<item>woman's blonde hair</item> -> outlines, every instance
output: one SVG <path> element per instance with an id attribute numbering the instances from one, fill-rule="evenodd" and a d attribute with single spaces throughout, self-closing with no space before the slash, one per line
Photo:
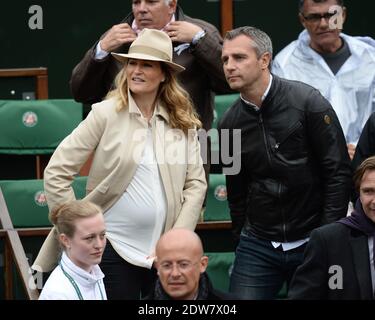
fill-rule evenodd
<path id="1" fill-rule="evenodd" d="M 63 233 L 70 238 L 73 237 L 76 229 L 75 227 L 75 223 L 77 219 L 86 218 L 94 216 L 98 214 L 102 214 L 102 211 L 100 207 L 89 201 L 85 200 L 75 200 L 70 202 L 57 206 L 51 211 L 49 215 L 49 219 L 56 229 L 58 234 L 62 234 Z"/>
<path id="2" fill-rule="evenodd" d="M 180 129 L 187 134 L 188 130 L 201 128 L 201 123 L 188 93 L 180 85 L 175 75 L 166 64 L 160 62 L 161 67 L 165 75 L 165 81 L 160 84 L 159 91 L 157 97 L 161 104 L 166 107 L 170 118 L 169 123 L 172 128 L 176 129 Z M 117 112 L 129 106 L 128 105 L 128 85 L 126 75 L 126 64 L 124 67 L 115 78 L 115 89 L 111 91 L 107 94 L 106 99 L 113 98 L 117 99 Z"/>

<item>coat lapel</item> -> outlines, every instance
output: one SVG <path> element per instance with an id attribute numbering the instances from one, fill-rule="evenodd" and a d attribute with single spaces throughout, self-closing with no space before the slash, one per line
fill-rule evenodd
<path id="1" fill-rule="evenodd" d="M 170 196 L 174 194 L 173 189 L 173 184 L 169 166 L 168 165 L 166 157 L 166 153 L 167 147 L 164 136 L 165 136 L 165 132 L 168 128 L 164 121 L 156 118 L 155 121 L 155 128 L 153 131 L 153 139 L 155 156 L 157 161 L 160 174 L 163 184 L 167 201 L 168 212 L 165 225 L 165 229 L 167 230 L 172 227 L 175 219 L 174 214 L 175 199 Z"/>
<path id="2" fill-rule="evenodd" d="M 362 235 L 357 237 L 351 237 L 350 244 L 351 242 L 351 247 L 353 255 L 354 265 L 360 290 L 361 300 L 365 300 L 372 299 L 372 284 L 369 257 L 368 239 L 366 235 Z"/>

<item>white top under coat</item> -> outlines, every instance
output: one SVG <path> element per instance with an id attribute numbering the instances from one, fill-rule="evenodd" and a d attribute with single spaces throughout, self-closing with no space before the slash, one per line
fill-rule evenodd
<path id="1" fill-rule="evenodd" d="M 84 270 L 73 263 L 64 251 L 60 262 L 64 268 L 65 272 L 69 274 L 76 283 L 82 295 L 84 300 L 107 300 L 107 298 L 103 280 L 104 275 L 98 265 L 94 265 L 90 273 Z M 78 294 L 70 281 L 63 272 L 60 265 L 58 265 L 51 274 L 43 287 L 39 300 L 79 300 Z"/>
<path id="2" fill-rule="evenodd" d="M 151 268 L 154 259 L 149 256 L 153 255 L 157 240 L 159 239 L 165 225 L 167 209 L 167 202 L 154 151 L 151 128 L 149 127 L 147 131 L 146 145 L 143 151 L 141 161 L 136 171 L 134 176 L 127 189 L 120 198 L 105 214 L 105 221 L 107 230 L 106 235 L 112 246 L 121 257 L 130 263 L 142 267 Z"/>

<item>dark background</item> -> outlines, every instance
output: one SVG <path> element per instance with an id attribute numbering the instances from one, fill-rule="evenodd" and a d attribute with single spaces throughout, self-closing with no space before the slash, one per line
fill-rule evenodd
<path id="1" fill-rule="evenodd" d="M 69 87 L 70 74 L 73 68 L 103 32 L 123 19 L 131 9 L 131 1 L 118 1 L 112 0 L 100 1 L 96 0 L 86 1 L 73 0 L 57 1 L 14 0 L 2 2 L 0 25 L 0 68 L 48 67 L 49 77 L 49 98 L 71 98 Z M 273 40 L 275 54 L 291 41 L 295 39 L 302 29 L 297 17 L 297 0 L 273 0 L 269 1 L 237 0 L 234 4 L 234 26 L 251 25 L 257 26 L 268 33 Z M 347 0 L 348 16 L 344 31 L 352 35 L 367 35 L 375 37 L 375 27 L 372 21 L 372 9 L 370 0 Z M 181 6 L 186 14 L 209 21 L 220 29 L 220 5 L 218 0 L 178 0 Z M 33 90 L 32 79 L 0 79 L 0 98 L 7 99 L 13 98 L 22 99 L 22 92 Z M 31 30 L 28 26 L 28 21 L 31 16 L 28 12 L 30 5 L 40 5 L 43 10 L 43 30 Z M 11 89 L 15 91 L 14 95 L 10 94 Z"/>

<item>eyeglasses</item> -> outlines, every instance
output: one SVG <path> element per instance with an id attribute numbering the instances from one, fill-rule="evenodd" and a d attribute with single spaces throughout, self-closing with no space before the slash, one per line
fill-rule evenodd
<path id="1" fill-rule="evenodd" d="M 335 16 L 338 13 L 336 12 L 333 13 L 328 12 L 321 14 L 317 13 L 313 13 L 306 16 L 302 14 L 303 18 L 309 22 L 313 23 L 317 23 L 321 21 L 322 17 L 323 18 L 326 20 L 328 20 Z"/>
<path id="2" fill-rule="evenodd" d="M 179 261 L 175 263 L 169 262 L 165 262 L 161 263 L 159 268 L 160 268 L 162 272 L 171 272 L 173 269 L 174 264 L 176 264 L 179 271 L 181 272 L 185 272 L 189 270 L 195 265 L 199 262 L 192 263 L 194 262 L 183 260 L 185 261 Z"/>

